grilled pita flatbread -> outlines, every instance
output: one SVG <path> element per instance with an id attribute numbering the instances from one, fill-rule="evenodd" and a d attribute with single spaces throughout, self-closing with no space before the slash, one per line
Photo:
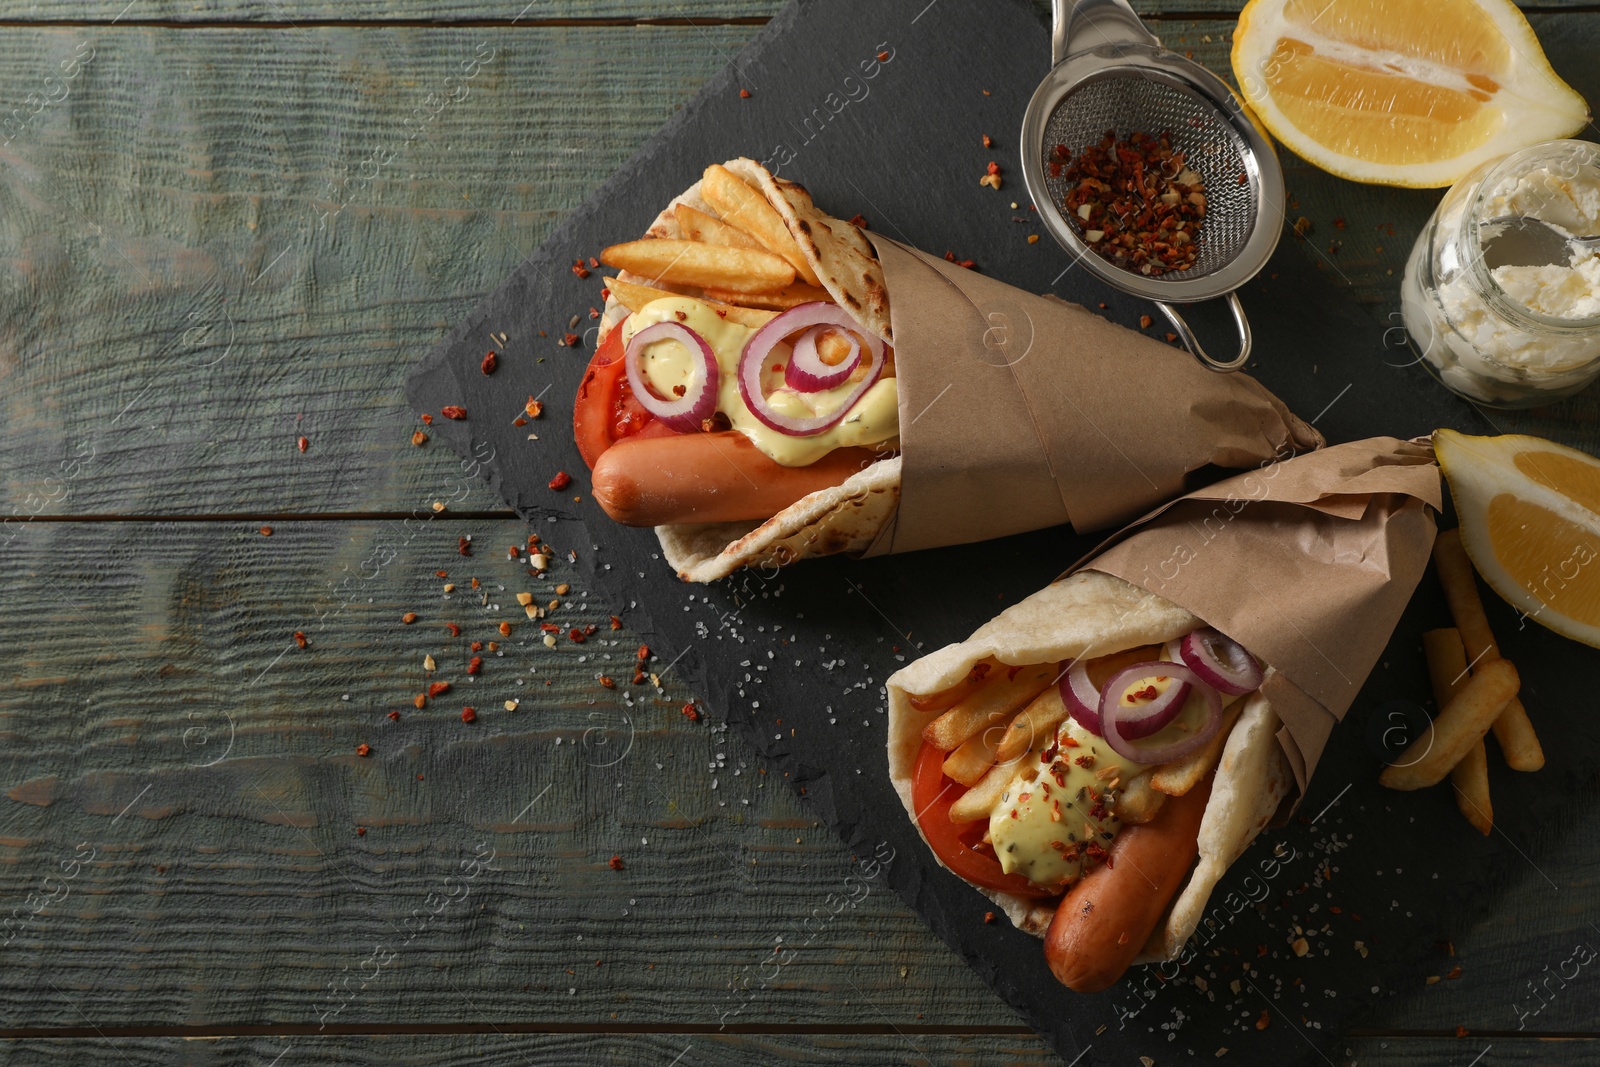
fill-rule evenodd
<path id="1" fill-rule="evenodd" d="M 922 731 L 930 716 L 911 707 L 909 697 L 932 695 L 961 681 L 976 663 L 989 657 L 1013 666 L 1100 656 L 1142 645 L 1167 643 L 1204 624 L 1201 620 L 1164 598 L 1104 572 L 1083 570 L 1057 581 L 1001 613 L 966 640 L 945 647 L 901 669 L 889 678 L 888 762 L 891 782 L 914 822 L 913 773 Z M 1199 861 L 1136 963 L 1175 958 L 1200 922 L 1215 883 L 1269 821 L 1295 782 L 1276 734 L 1280 722 L 1259 690 L 1248 698 L 1224 745 L 1199 833 Z M 1008 894 L 978 889 L 997 904 L 1018 927 L 1042 938 L 1053 917 L 1053 908 Z"/>

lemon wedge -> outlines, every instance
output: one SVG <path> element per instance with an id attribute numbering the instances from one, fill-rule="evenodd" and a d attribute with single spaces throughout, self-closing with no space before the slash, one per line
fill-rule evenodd
<path id="1" fill-rule="evenodd" d="M 1518 435 L 1478 438 L 1442 428 L 1433 434 L 1435 452 L 1448 483 L 1460 523 L 1463 545 L 1480 575 L 1504 599 L 1526 617 L 1573 640 L 1600 648 L 1600 459 L 1540 438 Z"/>
<path id="2" fill-rule="evenodd" d="M 1239 16 L 1231 54 L 1233 70 L 1244 97 L 1266 127 L 1288 148 L 1327 172 L 1359 182 L 1415 187 L 1449 186 L 1479 164 L 1540 141 L 1569 136 L 1583 128 L 1589 119 L 1586 101 L 1554 73 L 1530 25 L 1511 0 L 1433 0 L 1398 4 L 1392 0 L 1250 0 Z"/>

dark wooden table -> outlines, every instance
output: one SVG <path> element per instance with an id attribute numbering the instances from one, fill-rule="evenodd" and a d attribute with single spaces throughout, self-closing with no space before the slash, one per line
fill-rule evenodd
<path id="1" fill-rule="evenodd" d="M 776 0 L 513 1 L 43 0 L 0 10 L 0 176 L 0 559 L 3 746 L 0 773 L 0 1054 L 17 1063 L 739 1064 L 770 1061 L 1060 1063 L 897 899 L 876 892 L 778 967 L 773 954 L 851 863 L 790 790 L 717 725 L 678 713 L 689 693 L 660 662 L 660 686 L 601 686 L 598 675 L 628 676 L 638 642 L 576 584 L 552 617 L 600 631 L 583 647 L 546 650 L 530 625 L 496 632 L 521 587 L 504 549 L 528 533 L 443 447 L 413 445 L 403 374 L 763 24 Z M 1400 993 L 1344 1042 L 1342 1063 L 1580 1063 L 1600 1057 L 1595 969 L 1552 983 L 1576 943 L 1600 944 L 1594 803 L 1526 849 L 1529 867 L 1487 921 L 1453 928 L 1454 957 L 1374 965 Z M 1303 249 L 1372 312 L 1374 331 L 1396 328 L 1398 272 L 1438 194 L 1355 187 L 1288 159 L 1293 211 L 1313 223 Z M 1163 39 L 1224 73 L 1234 0 L 1162 0 L 1139 5 Z M 1563 77 L 1600 100 L 1600 12 L 1548 3 L 1531 16 Z M 1588 396 L 1499 423 L 1595 450 L 1596 400 Z M 418 712 L 427 655 L 456 689 Z M 502 642 L 476 677 L 464 674 L 472 640 Z"/>

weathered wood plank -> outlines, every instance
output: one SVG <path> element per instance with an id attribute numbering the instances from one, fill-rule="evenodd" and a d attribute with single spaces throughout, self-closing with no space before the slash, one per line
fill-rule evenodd
<path id="1" fill-rule="evenodd" d="M 0 1026 L 144 1025 L 500 1022 L 1013 1024 L 1014 1016 L 886 890 L 872 886 L 852 907 L 803 926 L 857 868 L 802 800 L 762 769 L 738 739 L 678 713 L 686 692 L 667 672 L 661 690 L 628 684 L 638 638 L 616 631 L 565 562 L 540 583 L 503 557 L 522 524 L 449 520 L 279 523 L 267 538 L 252 524 L 29 524 L 6 547 L 0 597 L 21 609 L 0 616 L 0 646 L 8 649 L 0 708 Z M 1375 945 L 1373 980 L 1395 995 L 1366 1027 L 1515 1029 L 1534 1003 L 1522 986 L 1559 970 L 1600 905 L 1600 861 L 1581 830 L 1600 815 L 1600 795 L 1553 815 L 1546 838 L 1516 843 L 1536 860 L 1502 893 L 1493 916 L 1451 931 L 1456 957 L 1390 962 Z M 1404 853 L 1370 840 L 1341 853 L 1326 904 L 1370 896 Z M 1560 989 L 1552 985 L 1529 1029 L 1591 1029 L 1592 967 Z M 565 601 L 549 621 L 599 629 L 588 641 L 548 650 L 513 598 L 522 589 Z M 464 673 L 471 640 L 498 640 L 502 618 L 514 631 L 475 677 Z M 455 686 L 420 712 L 410 702 L 434 678 Z M 1349 803 L 1389 802 L 1371 782 L 1356 782 Z M 1286 994 L 1283 1010 L 1315 1010 L 1316 992 Z M 556 548 L 589 549 L 546 530 Z M 473 557 L 458 555 L 461 535 L 473 534 Z M 1459 963 L 1459 977 L 1426 984 Z"/>
<path id="2" fill-rule="evenodd" d="M 0 442 L 0 515 L 407 510 L 451 476 L 452 457 L 408 444 L 413 425 L 399 393 L 405 369 L 481 297 L 746 38 L 748 27 L 634 29 L 209 31 L 17 29 L 0 49 L 0 84 L 35 85 L 63 62 L 79 64 L 64 101 L 46 108 L 4 149 L 8 165 L 0 176 L 0 242 L 15 251 L 0 268 L 0 405 L 9 431 Z M 1399 265 L 1437 194 L 1353 186 L 1288 159 L 1291 192 L 1314 228 L 1307 250 L 1391 327 Z M 1600 99 L 1600 72 L 1584 61 L 1600 20 L 1564 15 L 1538 19 L 1561 73 Z M 1586 396 L 1538 413 L 1496 418 L 1509 430 L 1543 433 L 1592 450 L 1600 441 L 1594 400 Z M 1166 23 L 1169 41 L 1224 70 L 1227 22 Z M 469 94 L 424 125 L 405 125 L 414 107 L 451 84 Z M 475 488 L 469 506 L 492 509 L 494 498 Z M 476 77 L 451 83 L 465 61 Z M 372 159 L 390 160 L 371 182 Z M 576 358 L 552 344 L 550 358 Z"/>
<path id="3" fill-rule="evenodd" d="M 481 0 L 414 0 L 402 3 L 381 3 L 376 0 L 284 4 L 274 0 L 137 0 L 131 6 L 123 0 L 37 0 L 24 12 L 7 14 L 7 19 L 19 22 L 108 22 L 116 18 L 123 25 L 149 22 L 192 23 L 235 22 L 295 26 L 331 21 L 376 23 L 406 21 L 441 23 L 460 21 L 539 24 L 565 20 L 668 20 L 704 23 L 725 19 L 766 19 L 781 9 L 784 0 L 697 0 L 681 4 L 668 0 L 574 0 L 492 3 Z M 1191 15 L 1236 15 L 1246 0 L 1131 0 L 1136 11 L 1149 18 Z M 1519 6 L 1532 11 L 1594 8 L 1593 0 L 1520 0 Z M 1049 18 L 1050 0 L 1031 0 L 1042 18 Z"/>

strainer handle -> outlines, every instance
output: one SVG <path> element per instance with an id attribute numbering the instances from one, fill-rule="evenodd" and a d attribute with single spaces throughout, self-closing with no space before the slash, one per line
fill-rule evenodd
<path id="1" fill-rule="evenodd" d="M 1216 360 L 1206 352 L 1178 310 L 1170 304 L 1160 301 L 1155 301 L 1157 307 L 1161 310 L 1190 352 L 1208 369 L 1222 373 L 1234 371 L 1244 366 L 1251 353 L 1252 345 L 1252 333 L 1245 313 L 1236 293 L 1232 291 L 1225 296 L 1233 315 L 1239 336 L 1239 352 L 1232 360 L 1225 362 Z"/>
<path id="2" fill-rule="evenodd" d="M 1059 65 L 1068 55 L 1109 46 L 1136 45 L 1160 48 L 1160 41 L 1148 31 L 1126 0 L 1053 0 L 1052 62 Z"/>

